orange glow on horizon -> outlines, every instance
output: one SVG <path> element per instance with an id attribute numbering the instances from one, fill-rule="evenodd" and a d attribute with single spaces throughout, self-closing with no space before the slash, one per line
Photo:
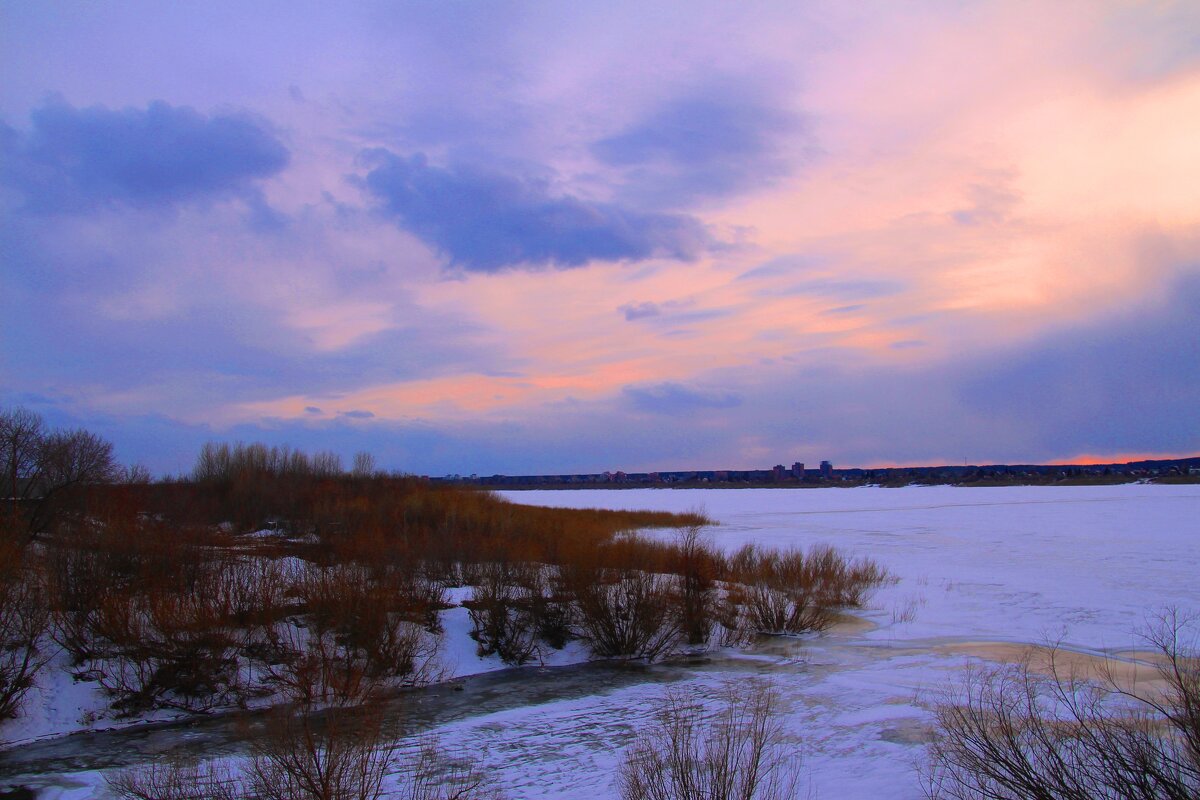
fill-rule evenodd
<path id="1" fill-rule="evenodd" d="M 1200 453 L 1182 453 L 1142 452 L 1140 453 L 1121 453 L 1110 455 L 1082 454 L 1068 459 L 1049 461 L 1048 465 L 1077 465 L 1081 466 L 1103 464 L 1121 464 L 1142 461 L 1167 460 L 1174 460 L 1200 457 Z"/>

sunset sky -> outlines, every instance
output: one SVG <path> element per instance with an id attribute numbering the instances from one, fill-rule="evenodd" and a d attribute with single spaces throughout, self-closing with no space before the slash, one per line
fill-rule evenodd
<path id="1" fill-rule="evenodd" d="M 831 459 L 836 466 L 1109 460 L 1200 453 L 1200 2 L 964 2 L 596 3 L 0 2 L 0 405 L 29 407 L 54 425 L 84 426 L 113 440 L 119 458 L 161 473 L 188 470 L 202 442 L 244 440 L 376 455 L 381 467 L 430 475 L 756 467 Z"/>

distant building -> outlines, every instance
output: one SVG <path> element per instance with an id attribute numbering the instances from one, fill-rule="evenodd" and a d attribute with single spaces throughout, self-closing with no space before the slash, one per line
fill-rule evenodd
<path id="1" fill-rule="evenodd" d="M 791 468 L 792 476 L 797 480 L 803 480 L 805 476 L 805 464 L 802 462 L 794 462 Z"/>
<path id="2" fill-rule="evenodd" d="M 820 461 L 820 471 L 822 478 L 827 480 L 832 478 L 832 466 L 831 462 L 827 460 Z"/>
<path id="3" fill-rule="evenodd" d="M 781 464 L 776 464 L 772 470 L 772 478 L 773 482 L 779 483 L 783 481 L 786 472 L 785 467 Z"/>

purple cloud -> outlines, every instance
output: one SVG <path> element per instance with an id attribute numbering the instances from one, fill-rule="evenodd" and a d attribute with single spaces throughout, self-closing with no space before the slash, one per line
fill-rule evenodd
<path id="1" fill-rule="evenodd" d="M 380 201 L 382 211 L 403 227 L 448 257 L 450 264 L 469 271 L 492 272 L 515 267 L 581 267 L 594 260 L 642 260 L 658 257 L 687 261 L 696 258 L 711 242 L 704 225 L 690 216 L 633 212 L 612 204 L 584 200 L 574 196 L 553 194 L 544 181 L 468 165 L 440 167 L 430 165 L 422 153 L 406 158 L 384 150 L 374 150 L 365 155 L 372 168 L 365 178 L 365 186 Z"/>
<path id="2" fill-rule="evenodd" d="M 684 206 L 693 204 L 696 199 L 727 196 L 770 183 L 789 172 L 789 166 L 780 154 L 780 141 L 786 136 L 803 135 L 803 126 L 794 114 L 775 104 L 752 87 L 734 86 L 720 82 L 689 94 L 669 100 L 623 130 L 593 143 L 592 152 L 603 164 L 625 170 L 626 195 L 655 205 Z"/>
<path id="3" fill-rule="evenodd" d="M 145 109 L 131 108 L 112 110 L 102 106 L 78 108 L 57 100 L 31 112 L 32 129 L 25 135 L 5 126 L 2 131 L 3 165 L 0 180 L 23 193 L 27 208 L 43 212 L 83 211 L 112 202 L 137 207 L 168 205 L 240 195 L 251 196 L 257 181 L 279 173 L 289 162 L 289 151 L 264 124 L 248 116 L 226 113 L 205 116 L 188 107 L 175 107 L 157 100 Z"/>
<path id="4" fill-rule="evenodd" d="M 639 303 L 630 303 L 620 306 L 617 310 L 622 313 L 627 321 L 635 321 L 641 319 L 658 316 L 662 313 L 659 305 L 653 302 L 648 301 Z"/>
<path id="5" fill-rule="evenodd" d="M 637 386 L 626 386 L 623 390 L 624 396 L 637 410 L 656 414 L 678 414 L 707 409 L 727 409 L 736 407 L 742 403 L 741 398 L 732 393 L 707 391 L 691 388 L 678 383 L 665 382 L 660 384 Z"/>

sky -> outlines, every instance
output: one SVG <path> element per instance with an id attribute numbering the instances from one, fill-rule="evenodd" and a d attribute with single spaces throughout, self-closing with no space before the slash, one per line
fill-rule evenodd
<path id="1" fill-rule="evenodd" d="M 204 441 L 258 441 L 350 455 L 368 449 L 385 468 L 429 475 L 758 467 L 829 459 L 837 466 L 1090 461 L 1200 454 L 1200 4 L 1189 2 L 527 2 L 0 2 L 0 406 L 30 408 L 55 426 L 82 426 L 113 440 L 118 458 L 161 474 L 187 471 Z"/>

